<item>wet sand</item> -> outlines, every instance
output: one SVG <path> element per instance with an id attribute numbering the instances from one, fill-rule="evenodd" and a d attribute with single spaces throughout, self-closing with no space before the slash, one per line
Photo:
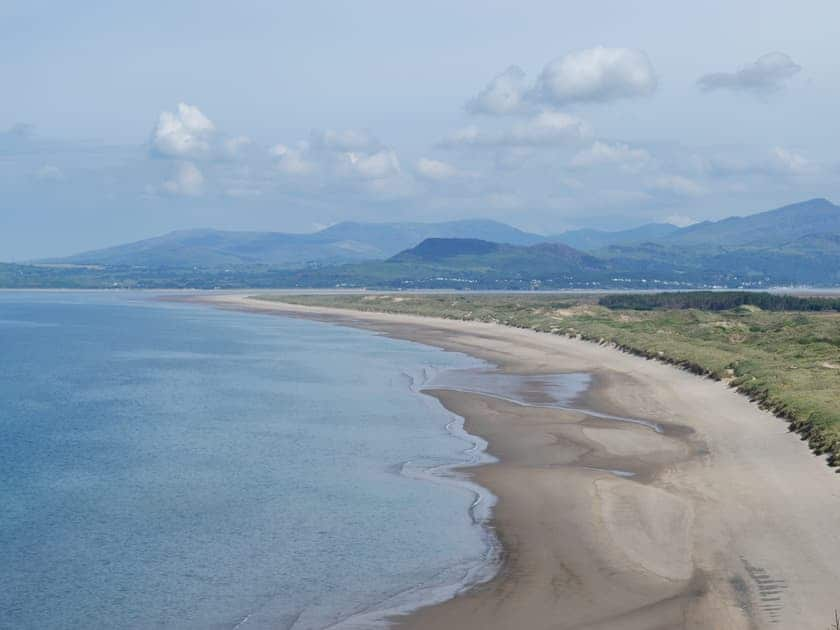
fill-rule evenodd
<path id="1" fill-rule="evenodd" d="M 490 324 L 297 306 L 253 300 L 237 294 L 200 298 L 217 306 L 333 321 L 480 357 L 510 374 L 590 373 L 594 382 L 574 411 L 521 404 L 473 392 L 430 390 L 450 410 L 465 418 L 466 430 L 484 438 L 500 462 L 469 470 L 474 479 L 499 497 L 492 522 L 505 550 L 502 568 L 495 578 L 448 601 L 393 621 L 400 629 L 656 629 L 827 628 L 840 601 L 840 478 L 780 421 L 723 385 L 665 365 L 583 341 Z M 584 410 L 651 421 L 662 429 L 591 415 Z"/>

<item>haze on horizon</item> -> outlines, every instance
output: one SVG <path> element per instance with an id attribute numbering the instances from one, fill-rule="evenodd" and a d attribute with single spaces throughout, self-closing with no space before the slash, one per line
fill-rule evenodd
<path id="1" fill-rule="evenodd" d="M 463 2 L 459 3 L 311 2 L 294 5 L 266 2 L 152 2 L 131 6 L 87 0 L 71 4 L 11 0 L 0 8 L 0 68 L 4 89 L 0 113 L 0 261 L 66 254 L 191 227 L 308 232 L 339 221 L 427 221 L 483 217 L 548 234 L 578 227 L 620 229 L 655 220 L 679 224 L 759 211 L 813 197 L 840 198 L 834 128 L 840 88 L 836 31 L 840 9 L 836 2 L 710 2 L 699 5 L 658 1 L 643 3 Z"/>

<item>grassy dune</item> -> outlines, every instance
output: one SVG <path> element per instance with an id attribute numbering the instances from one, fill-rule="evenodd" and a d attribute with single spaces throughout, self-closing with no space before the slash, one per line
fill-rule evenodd
<path id="1" fill-rule="evenodd" d="M 598 305 L 596 297 L 543 295 L 391 294 L 385 295 L 339 295 L 261 296 L 269 300 L 371 311 L 413 314 L 496 323 L 613 344 L 626 351 L 671 363 L 700 374 L 722 380 L 789 422 L 792 429 L 802 435 L 817 454 L 827 454 L 831 465 L 840 467 L 840 313 L 766 312 L 750 306 L 725 311 L 677 310 L 612 310 Z"/>

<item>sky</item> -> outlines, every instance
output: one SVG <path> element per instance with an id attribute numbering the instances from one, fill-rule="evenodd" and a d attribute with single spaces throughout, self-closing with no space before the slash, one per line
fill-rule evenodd
<path id="1" fill-rule="evenodd" d="M 839 3 L 831 1 L 625 1 L 553 2 L 446 1 L 197 1 L 125 3 L 85 0 L 70 3 L 6 0 L 0 4 L 0 260 L 17 261 L 68 254 L 193 227 L 308 232 L 342 221 L 431 221 L 482 217 L 547 234 L 583 227 L 618 230 L 657 220 L 680 224 L 756 212 L 815 197 L 840 200 L 840 160 L 835 149 L 840 82 Z"/>

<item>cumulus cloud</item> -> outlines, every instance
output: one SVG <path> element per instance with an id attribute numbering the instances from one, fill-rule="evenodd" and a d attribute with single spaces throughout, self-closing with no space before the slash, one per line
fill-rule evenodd
<path id="1" fill-rule="evenodd" d="M 153 150 L 162 156 L 179 158 L 198 158 L 208 156 L 211 151 L 211 145 L 215 131 L 215 125 L 196 107 L 180 102 L 176 112 L 162 112 L 152 134 L 152 144 Z"/>
<path id="2" fill-rule="evenodd" d="M 655 71 L 646 54 L 642 50 L 598 46 L 571 52 L 553 60 L 545 66 L 535 82 L 530 85 L 526 84 L 526 74 L 520 67 L 513 65 L 497 75 L 475 96 L 467 102 L 466 108 L 469 113 L 497 115 L 523 114 L 580 103 L 607 102 L 619 99 L 651 95 L 656 90 L 658 81 Z"/>
<path id="3" fill-rule="evenodd" d="M 542 71 L 531 94 L 531 98 L 543 103 L 558 106 L 581 102 L 606 102 L 624 98 L 652 95 L 657 86 L 657 78 L 651 62 L 643 51 L 626 48 L 608 48 L 599 46 L 569 53 L 550 62 Z"/>
<path id="4" fill-rule="evenodd" d="M 734 72 L 722 72 L 706 74 L 698 79 L 698 85 L 704 91 L 710 91 L 723 89 L 764 95 L 780 90 L 788 80 L 800 72 L 802 68 L 791 59 L 787 54 L 780 52 L 771 52 L 760 57 L 755 61 Z"/>
<path id="5" fill-rule="evenodd" d="M 646 150 L 632 147 L 622 143 L 608 143 L 596 140 L 590 147 L 579 152 L 572 158 L 570 165 L 574 168 L 588 168 L 603 165 L 616 165 L 629 172 L 636 172 L 640 170 L 650 161 L 651 157 Z"/>
<path id="6" fill-rule="evenodd" d="M 473 125 L 457 131 L 444 140 L 440 145 L 451 148 L 483 146 L 496 147 L 525 147 L 556 146 L 578 141 L 590 135 L 591 131 L 587 123 L 577 117 L 554 111 L 544 111 L 512 126 L 509 130 L 501 132 L 483 132 Z"/>
<path id="7" fill-rule="evenodd" d="M 177 166 L 174 176 L 163 184 L 163 190 L 168 193 L 173 195 L 194 197 L 203 194 L 205 180 L 203 175 L 196 165 L 191 162 L 181 162 Z"/>
<path id="8" fill-rule="evenodd" d="M 779 172 L 792 175 L 802 175 L 810 173 L 815 170 L 814 164 L 800 153 L 781 147 L 776 147 L 771 150 L 770 163 Z"/>
<path id="9" fill-rule="evenodd" d="M 308 143 L 302 143 L 296 147 L 290 147 L 280 144 L 274 146 L 269 152 L 277 159 L 276 165 L 278 170 L 282 173 L 293 176 L 302 176 L 309 175 L 315 172 L 318 165 L 307 157 Z"/>
<path id="10" fill-rule="evenodd" d="M 367 133 L 355 130 L 312 130 L 308 141 L 302 141 L 293 146 L 278 144 L 269 151 L 276 160 L 276 166 L 279 171 L 290 176 L 303 176 L 318 175 L 324 185 L 329 185 L 331 180 L 339 179 L 360 180 L 376 180 L 399 175 L 401 171 L 398 157 L 394 150 L 383 145 L 374 137 Z"/>
<path id="11" fill-rule="evenodd" d="M 343 173 L 358 177 L 362 179 L 380 179 L 399 174 L 400 170 L 399 161 L 395 152 L 389 149 L 383 149 L 369 154 L 352 152 L 343 153 Z"/>
<path id="12" fill-rule="evenodd" d="M 590 134 L 589 126 L 579 118 L 555 111 L 544 111 L 529 119 L 514 126 L 511 132 L 505 139 L 507 144 L 518 145 L 541 145 L 564 144 L 572 140 L 578 140 Z"/>
<path id="13" fill-rule="evenodd" d="M 490 83 L 476 96 L 467 103 L 466 108 L 470 113 L 498 115 L 515 113 L 521 111 L 524 105 L 524 97 L 526 92 L 525 79 L 525 73 L 520 67 L 512 65 L 492 79 Z"/>
<path id="14" fill-rule="evenodd" d="M 450 179 L 459 176 L 459 170 L 451 164 L 442 161 L 426 158 L 420 158 L 417 162 L 415 168 L 417 174 L 422 178 L 429 180 L 434 180 L 438 181 Z"/>

